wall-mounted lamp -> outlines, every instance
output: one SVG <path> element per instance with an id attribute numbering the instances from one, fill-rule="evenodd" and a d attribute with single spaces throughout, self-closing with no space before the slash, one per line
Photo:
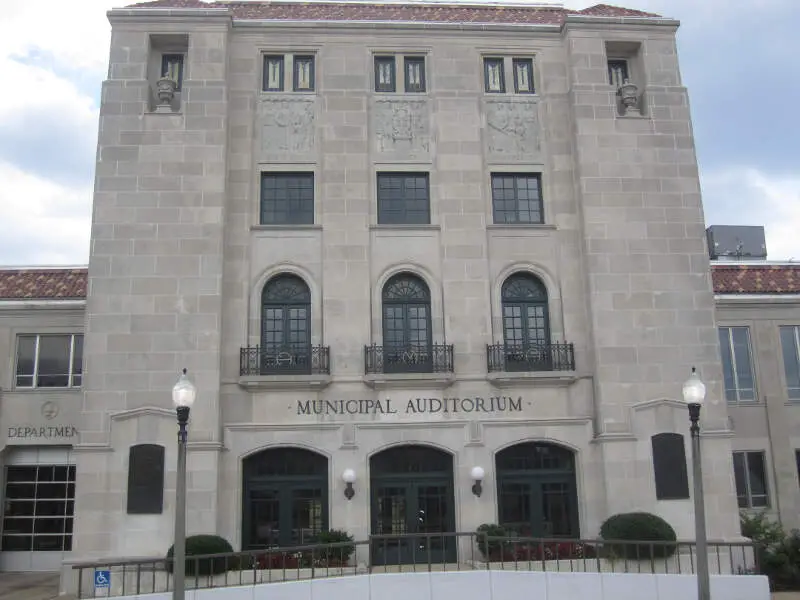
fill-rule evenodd
<path id="1" fill-rule="evenodd" d="M 485 475 L 485 472 L 483 468 L 479 466 L 474 466 L 471 471 L 471 476 L 474 482 L 472 488 L 472 492 L 475 496 L 480 497 L 482 492 L 482 481 Z"/>
<path id="2" fill-rule="evenodd" d="M 346 486 L 344 493 L 345 497 L 350 500 L 354 497 L 355 493 L 353 485 L 356 479 L 356 474 L 354 470 L 348 468 L 343 471 L 342 476 L 342 480 L 345 482 Z"/>

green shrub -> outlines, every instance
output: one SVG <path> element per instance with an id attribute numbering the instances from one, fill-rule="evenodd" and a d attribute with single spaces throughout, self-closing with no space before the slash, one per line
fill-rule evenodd
<path id="1" fill-rule="evenodd" d="M 631 542 L 626 544 L 605 544 L 603 549 L 610 557 L 633 560 L 641 560 L 655 558 L 664 558 L 672 556 L 676 550 L 676 544 L 662 542 L 674 542 L 678 539 L 671 525 L 662 518 L 654 514 L 642 512 L 632 512 L 614 515 L 608 518 L 603 524 L 600 531 L 600 535 L 603 540 L 626 542 Z M 632 542 L 641 542 L 636 545 Z"/>
<path id="2" fill-rule="evenodd" d="M 185 554 L 186 554 L 185 571 L 186 575 L 214 575 L 238 568 L 239 564 L 238 557 L 232 556 L 202 559 L 192 559 L 191 556 L 199 556 L 234 552 L 232 547 L 228 541 L 222 537 L 215 535 L 201 534 L 186 537 Z M 166 558 L 167 569 L 171 574 L 173 567 L 174 545 L 169 548 Z"/>
<path id="3" fill-rule="evenodd" d="M 743 513 L 739 516 L 742 535 L 752 540 L 755 546 L 756 562 L 759 573 L 768 577 L 771 589 L 777 591 L 800 590 L 800 532 L 795 530 L 787 534 L 780 524 L 769 520 L 764 513 L 751 514 Z"/>
<path id="4" fill-rule="evenodd" d="M 485 524 L 480 525 L 477 529 L 478 547 L 484 558 L 492 557 L 493 558 L 500 553 L 503 545 L 503 541 L 498 539 L 488 540 L 487 537 L 498 538 L 504 538 L 508 536 L 507 532 L 502 526 L 495 524 Z"/>
<path id="5" fill-rule="evenodd" d="M 314 553 L 319 559 L 327 562 L 336 561 L 346 564 L 349 559 L 355 550 L 354 540 L 353 536 L 342 530 L 329 530 L 318 533 L 316 544 L 343 544 L 349 542 L 348 544 L 335 546 L 327 548 L 321 548 Z"/>

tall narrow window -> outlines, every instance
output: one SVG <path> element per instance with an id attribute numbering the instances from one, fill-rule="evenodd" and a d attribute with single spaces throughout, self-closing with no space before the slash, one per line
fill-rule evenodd
<path id="1" fill-rule="evenodd" d="M 731 403 L 756 401 L 755 386 L 751 355 L 749 328 L 745 326 L 738 327 L 719 327 L 719 338 L 722 360 L 726 399 Z"/>
<path id="2" fill-rule="evenodd" d="M 293 87 L 294 91 L 313 91 L 315 86 L 314 81 L 314 56 L 295 56 L 293 60 L 293 67 L 294 71 L 293 82 Z"/>
<path id="3" fill-rule="evenodd" d="M 513 66 L 515 92 L 522 94 L 526 93 L 531 94 L 535 92 L 533 77 L 533 60 L 529 58 L 514 58 L 512 62 Z"/>
<path id="4" fill-rule="evenodd" d="M 313 173 L 262 173 L 261 208 L 261 225 L 285 225 L 314 224 L 314 178 Z"/>
<path id="5" fill-rule="evenodd" d="M 267 55 L 264 60 L 263 89 L 266 91 L 284 91 L 284 57 L 281 55 Z"/>
<path id="6" fill-rule="evenodd" d="M 430 224 L 430 210 L 429 181 L 427 173 L 378 173 L 377 182 L 378 224 Z"/>
<path id="7" fill-rule="evenodd" d="M 376 92 L 396 92 L 395 61 L 394 56 L 377 56 L 375 59 L 375 88 Z"/>
<path id="8" fill-rule="evenodd" d="M 788 398 L 794 400 L 800 400 L 800 326 L 780 326 L 780 332 L 785 376 L 786 380 Z"/>
<path id="9" fill-rule="evenodd" d="M 503 58 L 484 58 L 485 91 L 489 93 L 501 93 L 505 92 L 504 70 L 504 62 Z"/>
<path id="10" fill-rule="evenodd" d="M 423 280 L 409 273 L 401 273 L 391 278 L 383 288 L 383 335 L 385 360 L 394 355 L 401 356 L 405 353 L 418 353 L 429 356 L 431 343 L 431 300 L 429 288 Z"/>
<path id="11" fill-rule="evenodd" d="M 161 77 L 170 79 L 174 81 L 176 85 L 176 89 L 179 90 L 182 88 L 183 73 L 184 57 L 182 54 L 162 54 Z"/>
<path id="12" fill-rule="evenodd" d="M 405 79 L 405 92 L 410 93 L 421 93 L 426 91 L 425 62 L 424 57 L 404 57 Z"/>
<path id="13" fill-rule="evenodd" d="M 768 507 L 770 503 L 767 482 L 767 476 L 765 452 L 761 451 L 740 451 L 733 453 L 734 474 L 738 504 L 739 508 L 761 508 Z"/>
<path id="14" fill-rule="evenodd" d="M 607 61 L 608 66 L 609 84 L 617 88 L 624 84 L 629 78 L 628 64 L 627 60 L 621 59 L 612 59 Z"/>
<path id="15" fill-rule="evenodd" d="M 491 181 L 494 223 L 499 224 L 507 223 L 530 224 L 543 224 L 543 211 L 541 189 L 541 176 L 537 174 L 520 174 L 500 173 L 492 175 Z"/>

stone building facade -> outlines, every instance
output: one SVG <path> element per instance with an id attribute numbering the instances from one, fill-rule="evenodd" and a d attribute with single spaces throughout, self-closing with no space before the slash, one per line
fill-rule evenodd
<path id="1" fill-rule="evenodd" d="M 79 441 L 72 446 L 76 476 L 72 558 L 162 555 L 172 542 L 176 439 L 170 389 L 184 366 L 200 391 L 189 426 L 188 531 L 222 534 L 238 549 L 297 543 L 325 528 L 345 529 L 356 537 L 472 530 L 496 521 L 533 536 L 593 537 L 610 514 L 642 509 L 663 515 L 684 539 L 694 537 L 688 475 L 653 477 L 654 435 L 668 434 L 671 461 L 688 456 L 688 421 L 680 386 L 695 365 L 709 389 L 704 414 L 704 471 L 710 537 L 729 540 L 739 535 L 731 460 L 731 438 L 687 94 L 681 82 L 675 43 L 676 20 L 602 5 L 578 12 L 560 8 L 423 5 L 208 3 L 191 0 L 161 0 L 109 12 L 112 29 L 109 76 L 103 85 L 85 323 Z M 444 543 L 428 550 L 449 561 L 464 550 Z M 394 556 L 371 555 L 372 562 L 413 559 L 413 548 Z M 473 493 L 475 466 L 483 470 L 482 494 Z M 352 498 L 341 476 L 353 470 Z"/>

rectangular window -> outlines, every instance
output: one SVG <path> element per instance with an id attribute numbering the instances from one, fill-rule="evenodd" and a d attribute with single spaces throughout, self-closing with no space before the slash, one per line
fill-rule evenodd
<path id="1" fill-rule="evenodd" d="M 82 383 L 82 364 L 83 336 L 68 334 L 45 334 L 41 335 L 20 335 L 17 340 L 16 388 L 65 388 L 80 387 Z"/>
<path id="2" fill-rule="evenodd" d="M 496 224 L 512 223 L 527 224 L 543 224 L 543 210 L 541 190 L 541 174 L 503 174 L 492 174 L 491 182 L 494 222 Z"/>
<path id="3" fill-rule="evenodd" d="M 269 55 L 264 58 L 263 91 L 284 91 L 284 57 L 281 55 Z"/>
<path id="4" fill-rule="evenodd" d="M 786 380 L 788 398 L 794 400 L 800 400 L 800 326 L 781 326 L 780 331 L 784 368 Z"/>
<path id="5" fill-rule="evenodd" d="M 719 339 L 721 351 L 726 398 L 728 402 L 755 401 L 756 399 L 751 353 L 751 346 L 748 327 L 719 327 Z"/>
<path id="6" fill-rule="evenodd" d="M 378 224 L 430 224 L 429 177 L 427 173 L 378 173 L 377 181 Z"/>
<path id="7" fill-rule="evenodd" d="M 295 56 L 293 60 L 293 87 L 294 91 L 314 91 L 315 83 L 314 84 L 315 77 L 314 60 L 314 56 Z"/>
<path id="8" fill-rule="evenodd" d="M 174 81 L 176 85 L 176 89 L 179 90 L 182 88 L 183 72 L 184 58 L 183 54 L 162 54 L 161 75 L 162 78 L 168 78 Z"/>
<path id="9" fill-rule="evenodd" d="M 72 551 L 72 540 L 75 488 L 75 465 L 45 465 L 8 465 L 5 470 L 5 492 L 0 551 Z"/>
<path id="10" fill-rule="evenodd" d="M 314 173 L 296 172 L 298 173 L 262 173 L 261 190 L 261 225 L 289 225 L 314 224 Z"/>
<path id="11" fill-rule="evenodd" d="M 767 477 L 765 453 L 760 451 L 733 452 L 734 474 L 738 504 L 739 508 L 760 508 L 769 507 L 769 497 L 767 483 Z"/>
<path id="12" fill-rule="evenodd" d="M 405 81 L 405 93 L 422 93 L 426 91 L 425 62 L 424 57 L 404 57 Z"/>
<path id="13" fill-rule="evenodd" d="M 393 56 L 375 56 L 375 92 L 389 92 L 391 93 L 396 91 L 395 64 L 395 60 Z"/>
<path id="14" fill-rule="evenodd" d="M 503 58 L 484 58 L 485 91 L 488 93 L 505 93 L 504 68 L 504 62 Z"/>
<path id="15" fill-rule="evenodd" d="M 657 500 L 689 499 L 689 488 L 684 439 L 683 435 L 675 433 L 660 433 L 651 437 L 656 496 Z"/>
<path id="16" fill-rule="evenodd" d="M 531 94 L 535 93 L 533 77 L 533 60 L 529 58 L 514 58 L 512 61 L 514 77 L 515 92 L 522 94 Z"/>
<path id="17" fill-rule="evenodd" d="M 629 79 L 628 64 L 627 60 L 621 59 L 610 59 L 608 63 L 609 84 L 617 88 L 624 84 Z"/>

